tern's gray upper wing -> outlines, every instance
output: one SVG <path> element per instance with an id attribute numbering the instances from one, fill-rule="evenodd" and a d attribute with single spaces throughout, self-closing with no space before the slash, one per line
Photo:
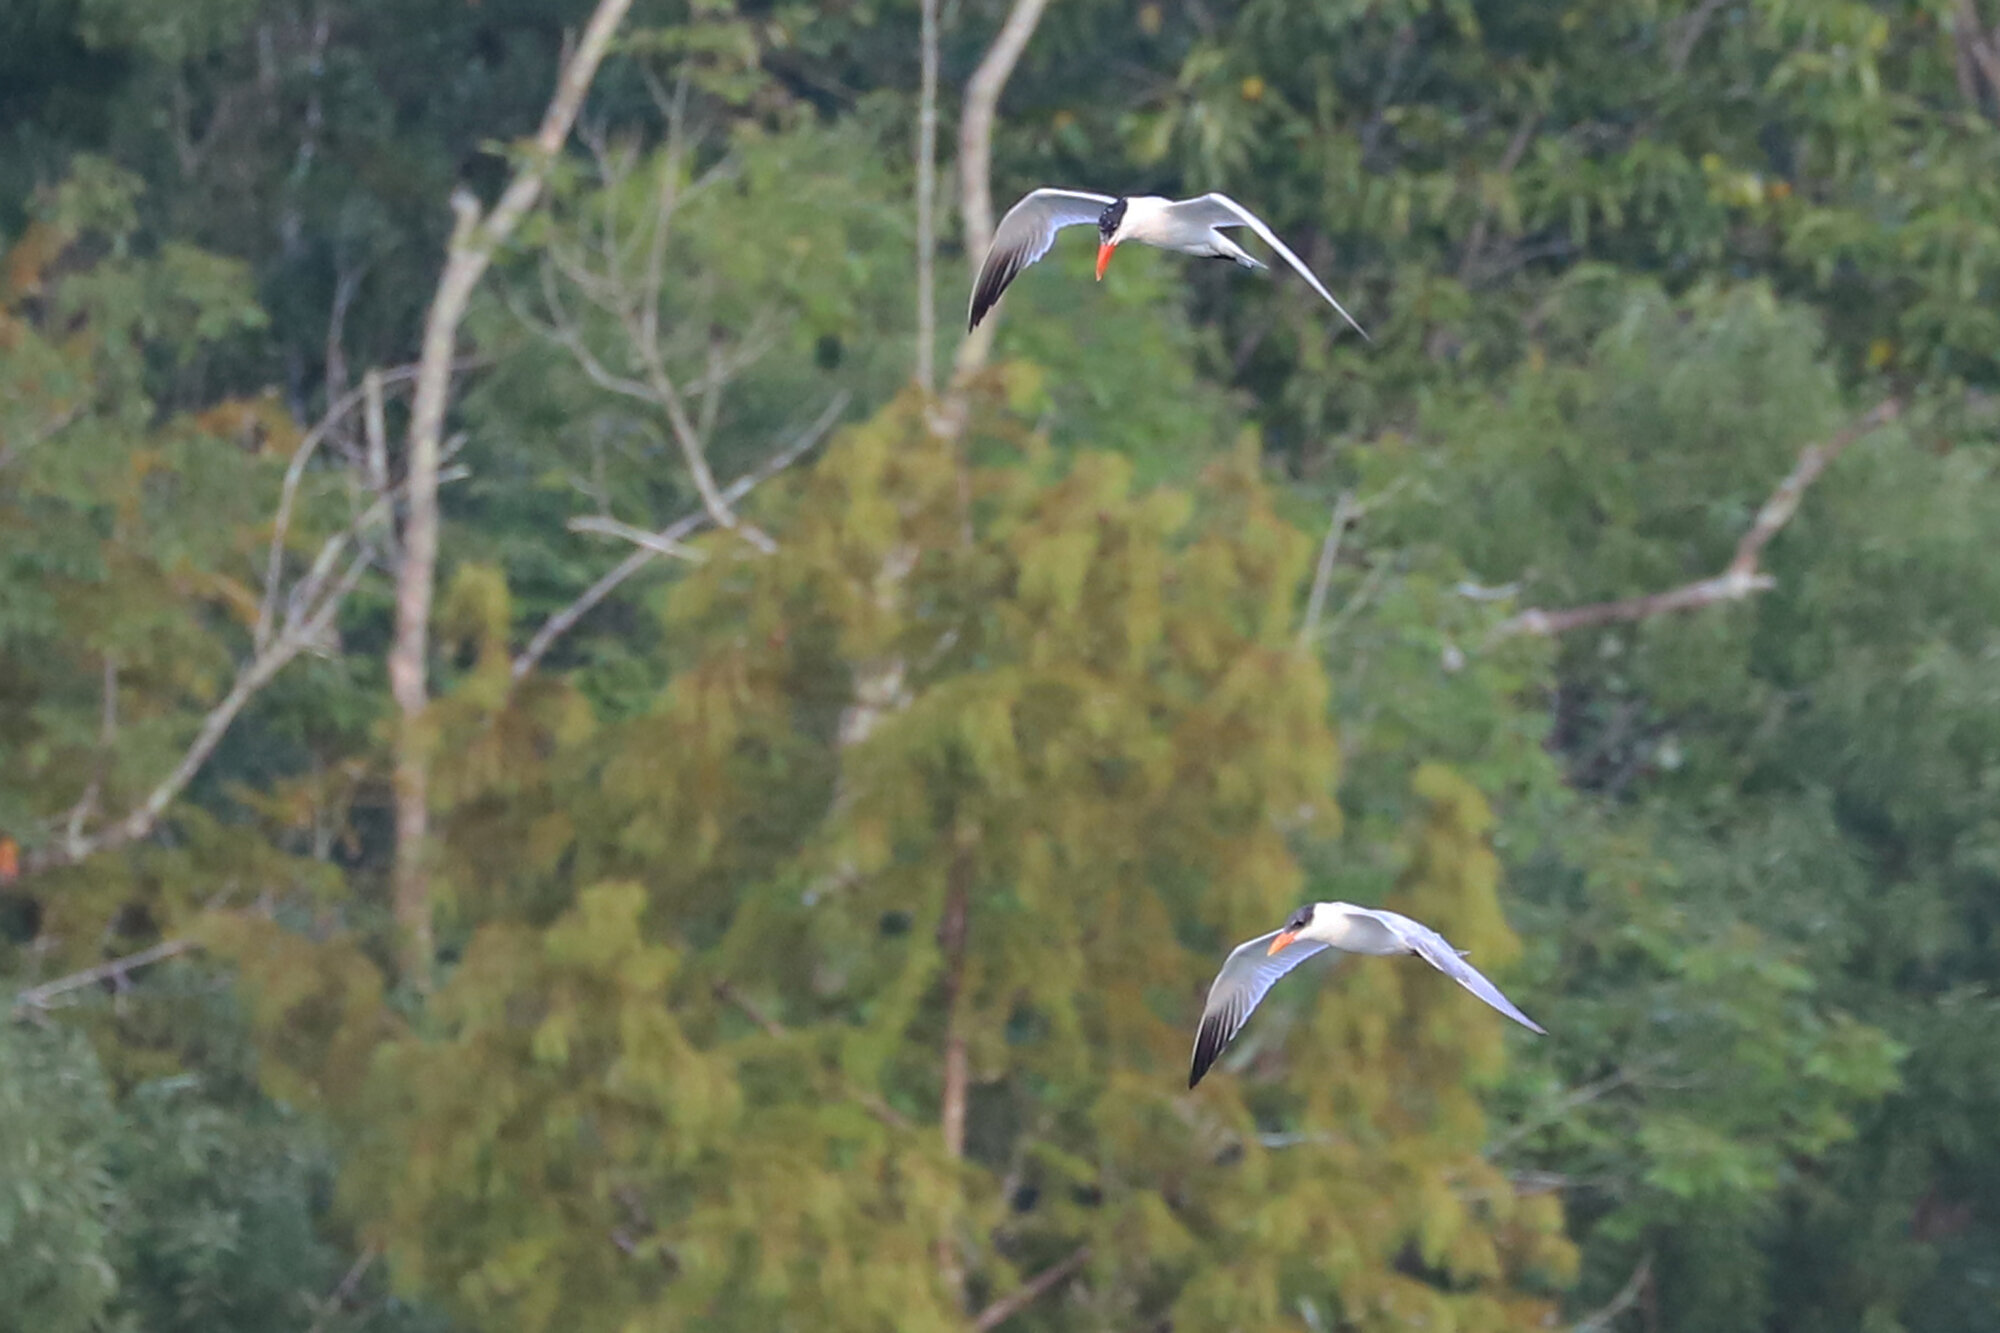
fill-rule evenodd
<path id="1" fill-rule="evenodd" d="M 1224 194 L 1213 192 L 1193 199 L 1178 202 L 1171 207 L 1189 220 L 1217 228 L 1243 226 L 1250 229 L 1284 259 L 1366 339 L 1373 340 L 1296 254 L 1279 239 L 1263 221 L 1243 206 Z"/>
<path id="2" fill-rule="evenodd" d="M 1279 932 L 1275 931 L 1248 941 L 1234 949 L 1211 984 L 1194 1047 L 1188 1087 L 1197 1085 L 1274 983 L 1306 959 L 1329 947 L 1317 941 L 1298 940 L 1271 956 L 1268 945 Z"/>
<path id="3" fill-rule="evenodd" d="M 969 312 L 968 332 L 979 324 L 1020 271 L 1047 254 L 1058 230 L 1067 226 L 1097 222 L 1105 207 L 1114 202 L 1111 197 L 1088 192 L 1043 188 L 1031 192 L 1015 204 L 1000 220 L 973 288 Z"/>
<path id="4" fill-rule="evenodd" d="M 1365 911 L 1391 930 L 1408 945 L 1414 953 L 1501 1013 L 1538 1034 L 1545 1034 L 1545 1029 L 1527 1017 L 1486 977 L 1474 967 L 1437 931 L 1401 914 L 1383 909 L 1359 909 Z"/>

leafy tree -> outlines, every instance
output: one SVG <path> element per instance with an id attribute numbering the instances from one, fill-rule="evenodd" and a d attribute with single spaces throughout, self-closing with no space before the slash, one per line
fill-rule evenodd
<path id="1" fill-rule="evenodd" d="M 412 1333 L 440 1326 L 382 1297 L 363 1267 L 353 1267 L 320 1235 L 332 1164 L 314 1132 L 257 1098 L 243 1068 L 229 1068 L 247 1049 L 221 1046 L 237 1023 L 214 1001 L 183 1006 L 205 1017 L 213 1049 L 188 1061 L 202 1070 L 142 1081 L 121 1099 L 82 1034 L 62 1028 L 0 1027 L 0 1128 L 4 1128 L 6 1193 L 0 1204 L 0 1235 L 7 1239 L 0 1283 L 7 1295 L 10 1326 L 73 1333 L 104 1329 L 251 1331 L 318 1321 L 324 1330 Z"/>
<path id="2" fill-rule="evenodd" d="M 435 1031 L 411 1030 L 381 1048 L 365 1091 L 345 1101 L 357 1134 L 349 1197 L 407 1279 L 451 1297 L 470 1319 L 536 1328 L 573 1320 L 721 1327 L 952 1327 L 1040 1270 L 1069 1261 L 1088 1276 L 1076 1297 L 1039 1316 L 1053 1327 L 1163 1318 L 1199 1328 L 1317 1308 L 1361 1327 L 1389 1327 L 1417 1309 L 1470 1328 L 1534 1327 L 1570 1261 L 1549 1196 L 1523 1198 L 1478 1157 L 1484 1122 L 1471 1086 L 1500 1070 L 1498 1024 L 1414 975 L 1362 972 L 1346 1005 L 1329 1005 L 1299 1045 L 1337 1053 L 1327 1074 L 1296 1085 L 1226 1080 L 1197 1097 L 1179 1091 L 1191 1014 L 1222 950 L 1310 892 L 1289 844 L 1334 832 L 1325 679 L 1294 643 L 1296 593 L 1311 543 L 1276 515 L 1247 455 L 1212 471 L 1199 506 L 1185 491 L 1133 489 L 1129 464 L 1087 451 L 1065 465 L 995 416 L 968 471 L 907 398 L 844 436 L 811 477 L 760 516 L 782 540 L 770 557 L 725 536 L 671 598 L 672 642 L 695 645 L 650 709 L 606 733 L 545 692 L 494 713 L 461 696 L 462 763 L 447 826 L 470 943 L 437 1001 Z M 1420 774 L 1400 896 L 1496 962 L 1508 954 L 1484 800 L 1439 768 Z M 863 739 L 842 741 L 843 678 L 888 653 L 908 662 L 904 700 Z M 504 669 L 505 608 L 468 573 L 455 600 L 477 659 Z M 266 1023 L 311 1000 L 282 963 L 270 973 Z M 891 552 L 911 573 L 887 602 L 877 572 Z M 341 1028 L 367 1028 L 365 993 Z"/>
<path id="3" fill-rule="evenodd" d="M 108 1207 L 115 1191 L 105 1165 L 105 1143 L 114 1117 L 110 1100 L 85 1043 L 72 1033 L 22 1034 L 0 1027 L 0 1142 L 6 1185 L 0 1201 L 0 1287 L 12 1315 L 35 1327 L 86 1330 L 107 1303 L 117 1282 L 104 1255 Z"/>

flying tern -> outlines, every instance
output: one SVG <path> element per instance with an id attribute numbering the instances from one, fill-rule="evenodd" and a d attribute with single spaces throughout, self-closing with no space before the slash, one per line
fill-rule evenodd
<path id="1" fill-rule="evenodd" d="M 1268 267 L 1223 234 L 1226 229 L 1246 226 L 1296 270 L 1365 339 L 1369 336 L 1296 254 L 1283 243 L 1260 218 L 1226 195 L 1213 193 L 1178 201 L 1153 196 L 1117 197 L 1082 191 L 1040 188 L 1023 197 L 1001 218 L 973 288 L 967 331 L 977 327 L 1019 272 L 1048 253 L 1060 228 L 1094 222 L 1100 235 L 1096 274 L 1101 281 L 1116 247 L 1128 240 L 1196 256 L 1226 258 L 1250 270 Z"/>
<path id="2" fill-rule="evenodd" d="M 1303 961 L 1328 948 L 1350 953 L 1382 956 L 1415 954 L 1501 1013 L 1540 1035 L 1546 1031 L 1524 1014 L 1437 931 L 1393 911 L 1360 907 L 1344 902 L 1316 902 L 1300 908 L 1281 929 L 1245 942 L 1232 951 L 1211 985 L 1193 1049 L 1188 1087 L 1196 1086 L 1274 984 Z"/>

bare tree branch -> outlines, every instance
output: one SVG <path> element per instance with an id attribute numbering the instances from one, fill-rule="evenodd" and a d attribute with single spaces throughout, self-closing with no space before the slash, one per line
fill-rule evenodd
<path id="1" fill-rule="evenodd" d="M 327 538 L 289 591 L 283 587 L 283 545 L 306 460 L 338 419 L 351 411 L 363 393 L 359 389 L 334 405 L 296 449 L 282 486 L 250 655 L 239 663 L 229 689 L 208 711 L 175 766 L 155 783 L 143 800 L 116 820 L 88 833 L 84 827 L 101 802 L 102 774 L 97 775 L 65 819 L 62 834 L 24 856 L 24 874 L 76 864 L 93 855 L 149 837 L 169 807 L 199 773 L 244 708 L 293 658 L 324 643 L 344 603 L 375 560 L 365 536 L 387 522 L 402 487 L 376 495 L 342 530 Z M 107 752 L 116 722 L 116 669 L 107 661 L 100 744 Z M 415 368 L 403 367 L 381 374 L 383 380 L 413 379 Z M 464 474 L 462 468 L 441 471 L 440 483 Z"/>
<path id="2" fill-rule="evenodd" d="M 362 387 L 349 391 L 331 403 L 319 421 L 306 433 L 294 451 L 283 480 L 266 561 L 264 591 L 253 641 L 259 648 L 267 644 L 273 631 L 277 595 L 282 582 L 284 554 L 297 493 L 311 460 L 322 443 L 357 406 L 365 406 L 371 432 L 379 419 L 382 387 L 415 379 L 420 368 L 414 364 L 366 373 Z M 371 461 L 370 487 L 378 496 L 387 489 L 386 465 L 379 483 L 375 480 Z"/>
<path id="3" fill-rule="evenodd" d="M 279 671 L 305 650 L 323 641 L 338 612 L 373 561 L 365 549 L 340 560 L 358 529 L 386 514 L 389 498 L 385 496 L 341 533 L 328 540 L 315 563 L 317 573 L 302 581 L 289 600 L 283 623 L 264 646 L 239 665 L 228 692 L 206 714 L 176 765 L 154 785 L 145 798 L 119 819 L 88 834 L 74 827 L 70 835 L 30 851 L 24 859 L 23 873 L 34 873 L 77 863 L 93 855 L 146 838 L 209 759 L 238 716 Z"/>
<path id="4" fill-rule="evenodd" d="M 24 434 L 0 444 L 0 470 L 3 470 L 32 449 L 59 433 L 75 421 L 82 411 L 81 404 L 73 404 L 57 412 L 45 422 Z"/>
<path id="5" fill-rule="evenodd" d="M 551 615 L 536 632 L 524 650 L 512 661 L 511 678 L 516 684 L 538 665 L 557 639 L 624 582 L 666 551 L 649 541 L 601 577 L 567 606 Z M 834 426 L 851 398 L 847 391 L 841 390 L 809 428 L 751 472 L 738 477 L 722 493 L 725 501 L 732 506 L 765 480 L 785 469 L 815 447 Z M 678 544 L 711 521 L 709 511 L 704 508 L 649 536 L 661 543 Z"/>
<path id="6" fill-rule="evenodd" d="M 992 142 L 999 99 L 1047 4 L 1047 0 L 1015 0 L 1004 23 L 967 84 L 959 126 L 958 167 L 962 242 L 966 260 L 976 270 L 990 244 L 995 224 L 990 182 Z M 954 378 L 960 380 L 981 368 L 989 356 L 998 321 L 988 317 L 961 342 L 954 359 Z"/>
<path id="7" fill-rule="evenodd" d="M 97 814 L 102 787 L 110 762 L 117 731 L 118 673 L 116 659 L 106 653 L 102 665 L 99 739 L 91 776 L 82 795 L 73 806 L 65 823 L 64 841 L 67 845 L 80 843 L 85 822 Z"/>
<path id="8" fill-rule="evenodd" d="M 198 941 L 183 938 L 167 940 L 133 954 L 110 960 L 18 992 L 14 998 L 12 1008 L 16 1016 L 47 1011 L 64 995 L 110 980 L 123 980 L 133 971 L 198 948 Z"/>
<path id="9" fill-rule="evenodd" d="M 1085 1243 L 1064 1259 L 1041 1272 L 1008 1295 L 993 1302 L 975 1316 L 972 1327 L 980 1333 L 987 1333 L 1015 1315 L 1081 1270 L 1091 1258 L 1093 1248 Z"/>
<path id="10" fill-rule="evenodd" d="M 679 184 L 684 154 L 684 90 L 662 99 L 670 125 L 652 208 L 641 236 L 621 237 L 611 207 L 604 210 L 602 235 L 589 244 L 554 240 L 543 255 L 540 293 L 549 318 L 536 318 L 510 298 L 509 306 L 528 329 L 563 347 L 593 384 L 659 412 L 711 520 L 768 554 L 777 548 L 771 538 L 733 513 L 706 459 L 727 383 L 765 354 L 776 341 L 778 326 L 768 310 L 759 313 L 733 353 L 717 337 L 706 338 L 704 374 L 685 386 L 670 367 L 659 321 L 665 277 L 665 248 L 673 217 L 688 192 Z M 620 328 L 635 375 L 615 372 L 597 355 L 562 294 L 563 281 Z M 601 148 L 596 150 L 600 175 L 607 188 L 630 178 L 632 165 L 625 157 Z M 721 177 L 727 170 L 722 165 L 705 173 L 692 189 Z"/>
<path id="11" fill-rule="evenodd" d="M 1793 516 L 1806 489 L 1856 440 L 1899 417 L 1900 400 L 1888 399 L 1825 442 L 1806 446 L 1793 468 L 1768 497 L 1721 574 L 1662 592 L 1562 609 L 1529 608 L 1499 623 L 1488 634 L 1488 643 L 1523 634 L 1551 637 L 1576 629 L 1648 619 L 1655 616 L 1743 599 L 1776 586 L 1773 578 L 1758 568 L 1762 550 Z"/>
<path id="12" fill-rule="evenodd" d="M 427 668 L 428 634 L 437 563 L 437 491 L 441 440 L 458 332 L 474 290 L 499 246 L 503 245 L 540 194 L 581 109 L 581 104 L 632 0 L 599 0 L 573 52 L 564 64 L 537 134 L 493 208 L 482 216 L 477 200 L 463 190 L 453 195 L 454 227 L 443 270 L 427 316 L 408 436 L 408 502 L 398 574 L 394 639 L 387 667 L 400 716 L 395 771 L 396 840 L 392 871 L 394 916 L 402 936 L 402 974 L 420 989 L 427 988 L 432 954 L 428 870 L 428 765 L 422 725 L 428 702 Z"/>
<path id="13" fill-rule="evenodd" d="M 1646 1289 L 1651 1280 L 1652 1253 L 1648 1251 L 1642 1258 L 1620 1291 L 1605 1305 L 1587 1315 L 1573 1326 L 1572 1333 L 1606 1333 L 1617 1318 L 1634 1305 Z"/>
<path id="14" fill-rule="evenodd" d="M 655 533 L 602 515 L 587 515 L 571 519 L 567 525 L 571 531 L 611 536 L 623 539 L 656 554 L 670 556 L 697 565 L 707 563 L 706 553 L 664 533 Z"/>
<path id="15" fill-rule="evenodd" d="M 363 1249 L 332 1291 L 320 1303 L 307 1333 L 322 1333 L 331 1318 L 336 1315 L 350 1298 L 379 1253 L 375 1246 L 371 1245 Z"/>
<path id="16" fill-rule="evenodd" d="M 1677 77 L 1683 73 L 1692 54 L 1715 16 L 1723 6 L 1724 0 L 1703 0 L 1695 11 L 1682 20 L 1667 52 L 1668 69 Z"/>
<path id="17" fill-rule="evenodd" d="M 1989 31 L 1984 24 L 1976 0 L 1959 0 L 1949 24 L 1956 49 L 1958 82 L 1961 92 L 1977 111 L 1992 117 L 2000 114 L 2000 24 Z M 1985 89 L 1983 97 L 1978 86 L 1982 81 Z"/>

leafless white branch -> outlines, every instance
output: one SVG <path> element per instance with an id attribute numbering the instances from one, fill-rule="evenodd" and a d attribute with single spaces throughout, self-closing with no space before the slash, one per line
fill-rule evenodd
<path id="1" fill-rule="evenodd" d="M 646 535 L 651 538 L 605 574 L 567 606 L 548 617 L 511 665 L 512 679 L 516 684 L 538 665 L 557 639 L 620 585 L 663 554 L 673 554 L 665 545 L 678 545 L 709 522 L 710 512 L 705 508 L 685 516 L 656 533 Z M 721 494 L 732 506 L 762 482 L 793 464 L 818 444 L 833 427 L 851 399 L 845 389 L 835 395 L 826 408 L 807 429 L 755 469 L 737 478 Z"/>
<path id="2" fill-rule="evenodd" d="M 47 420 L 29 431 L 0 445 L 0 469 L 4 469 L 30 450 L 61 432 L 79 416 L 82 409 L 80 404 L 72 404 L 59 411 Z"/>
<path id="3" fill-rule="evenodd" d="M 988 1305 L 974 1317 L 973 1328 L 981 1333 L 995 1328 L 1080 1271 L 1091 1257 L 1092 1247 L 1087 1244 L 1080 1246 L 1067 1257 L 1031 1278 L 1016 1290 Z"/>
<path id="4" fill-rule="evenodd" d="M 1648 1251 L 1641 1259 L 1620 1291 L 1606 1304 L 1577 1322 L 1573 1327 L 1572 1333 L 1604 1333 L 1611 1328 L 1615 1320 L 1637 1302 L 1651 1280 L 1652 1253 Z"/>
<path id="5" fill-rule="evenodd" d="M 778 323 L 772 310 L 760 311 L 733 343 L 710 335 L 703 338 L 701 374 L 685 381 L 671 366 L 661 323 L 666 247 L 674 216 L 690 193 L 729 173 L 727 164 L 712 169 L 691 185 L 683 186 L 685 87 L 664 99 L 669 121 L 668 143 L 659 158 L 659 178 L 646 222 L 628 236 L 621 233 L 609 203 L 594 241 L 586 224 L 579 222 L 570 235 L 558 234 L 545 250 L 540 271 L 540 294 L 545 316 L 532 315 L 511 295 L 508 305 L 527 328 L 564 349 L 593 384 L 658 412 L 712 523 L 737 533 L 765 554 L 776 549 L 768 534 L 738 519 L 715 479 L 707 457 L 727 385 L 769 351 L 778 339 Z M 565 286 L 617 328 L 629 367 L 616 371 L 593 347 L 583 322 L 564 293 Z M 607 187 L 629 178 L 632 168 L 628 159 L 607 151 L 599 154 L 599 170 Z"/>
<path id="6" fill-rule="evenodd" d="M 13 1001 L 13 1012 L 17 1015 L 45 1012 L 55 1006 L 55 1002 L 76 991 L 111 980 L 123 981 L 133 971 L 195 949 L 199 943 L 190 939 L 170 939 L 130 955 L 110 960 L 18 992 Z"/>
<path id="7" fill-rule="evenodd" d="M 571 531 L 604 535 L 620 538 L 657 554 L 670 556 L 695 564 L 706 563 L 706 553 L 671 537 L 634 526 L 606 516 L 587 515 L 571 519 L 567 525 Z"/>
<path id="8" fill-rule="evenodd" d="M 354 516 L 345 528 L 325 539 L 307 570 L 282 597 L 270 599 L 284 607 L 260 645 L 253 643 L 251 654 L 239 664 L 228 690 L 205 714 L 189 744 L 171 770 L 155 782 L 142 800 L 113 822 L 85 831 L 89 811 L 79 820 L 73 806 L 62 834 L 29 851 L 23 861 L 24 874 L 77 863 L 91 856 L 150 836 L 167 810 L 200 771 L 242 711 L 282 669 L 303 652 L 324 642 L 343 604 L 375 561 L 358 539 L 373 526 L 385 521 L 402 488 L 397 488 Z M 106 726 L 115 726 L 115 699 L 106 699 Z M 463 473 L 447 468 L 439 480 L 448 481 Z"/>
<path id="9" fill-rule="evenodd" d="M 1648 619 L 1655 616 L 1740 600 L 1775 586 L 1775 579 L 1758 569 L 1762 550 L 1794 515 L 1806 489 L 1856 440 L 1895 420 L 1900 412 L 1900 401 L 1889 398 L 1828 440 L 1805 447 L 1790 473 L 1774 489 L 1739 542 L 1731 561 L 1720 574 L 1657 593 L 1561 609 L 1529 608 L 1499 623 L 1489 632 L 1488 643 L 1523 634 L 1552 637 L 1575 629 Z"/>

